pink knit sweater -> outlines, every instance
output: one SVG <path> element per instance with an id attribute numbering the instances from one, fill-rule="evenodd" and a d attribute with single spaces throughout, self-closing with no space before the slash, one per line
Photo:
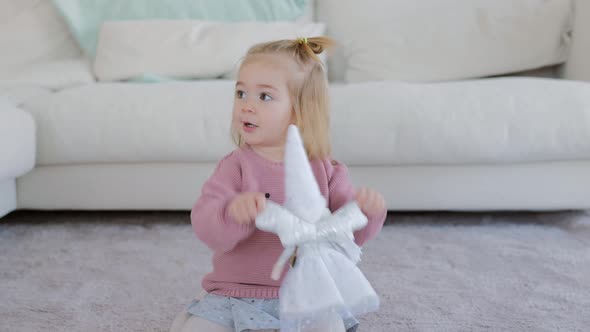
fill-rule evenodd
<path id="1" fill-rule="evenodd" d="M 256 229 L 254 225 L 239 225 L 229 216 L 227 207 L 236 194 L 243 192 L 261 192 L 267 194 L 268 199 L 280 204 L 284 204 L 284 171 L 283 164 L 265 159 L 249 148 L 236 149 L 220 161 L 213 174 L 203 186 L 201 196 L 194 205 L 191 214 L 192 226 L 198 238 L 214 251 L 213 264 L 213 271 L 203 278 L 202 287 L 208 292 L 224 296 L 260 298 L 278 298 L 278 290 L 288 268 L 286 268 L 280 280 L 275 281 L 270 278 L 272 267 L 282 252 L 283 248 L 277 235 Z M 354 198 L 354 191 L 345 165 L 332 160 L 312 160 L 311 166 L 319 185 L 320 190 L 329 203 L 330 210 L 334 211 Z M 358 245 L 362 245 L 377 234 L 382 227 L 387 213 L 386 209 L 368 217 L 369 223 L 365 228 L 355 233 L 355 240 Z"/>

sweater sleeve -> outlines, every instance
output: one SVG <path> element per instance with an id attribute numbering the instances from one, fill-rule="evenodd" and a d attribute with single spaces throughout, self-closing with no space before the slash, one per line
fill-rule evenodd
<path id="1" fill-rule="evenodd" d="M 228 215 L 228 206 L 231 201 L 241 190 L 241 170 L 239 160 L 235 152 L 220 161 L 211 177 L 203 184 L 201 195 L 194 205 L 191 211 L 191 221 L 192 227 L 198 238 L 214 251 L 219 252 L 227 252 L 232 250 L 238 243 L 247 238 L 254 233 L 255 229 L 254 225 L 239 225 Z"/>
<path id="2" fill-rule="evenodd" d="M 350 201 L 354 200 L 355 190 L 350 180 L 347 167 L 343 164 L 332 161 L 333 169 L 332 175 L 329 181 L 329 207 L 332 212 L 336 211 Z M 385 208 L 372 215 L 367 215 L 368 223 L 364 228 L 359 230 L 354 233 L 355 241 L 360 247 L 362 245 L 376 236 L 382 228 L 387 214 L 387 209 Z"/>

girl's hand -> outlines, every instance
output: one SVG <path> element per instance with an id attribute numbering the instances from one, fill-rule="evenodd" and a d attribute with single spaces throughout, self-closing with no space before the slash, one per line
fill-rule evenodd
<path id="1" fill-rule="evenodd" d="M 360 208 L 363 213 L 367 216 L 373 215 L 385 209 L 385 201 L 382 195 L 378 192 L 374 190 L 367 188 L 362 188 L 357 191 L 355 195 L 355 199 Z"/>
<path id="2" fill-rule="evenodd" d="M 248 225 L 254 223 L 257 216 L 264 210 L 266 202 L 265 195 L 262 193 L 254 192 L 240 193 L 231 201 L 228 207 L 228 212 L 231 218 L 233 218 L 236 223 L 244 225 Z"/>

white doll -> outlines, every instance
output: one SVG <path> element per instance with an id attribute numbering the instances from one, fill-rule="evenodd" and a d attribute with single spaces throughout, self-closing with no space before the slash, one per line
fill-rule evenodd
<path id="1" fill-rule="evenodd" d="M 325 324 L 326 319 L 344 319 L 351 316 L 377 310 L 379 303 L 378 296 L 356 264 L 360 260 L 361 249 L 354 243 L 353 232 L 364 227 L 367 223 L 367 219 L 355 202 L 351 202 L 332 214 L 328 208 L 313 174 L 296 125 L 291 125 L 288 130 L 285 152 L 285 202 L 283 207 L 268 201 L 266 208 L 256 219 L 256 224 L 259 229 L 277 234 L 285 250 L 275 265 L 271 275 L 273 279 L 278 280 L 286 263 L 297 249 L 296 262 L 286 275 L 280 290 L 280 310 L 282 331 L 304 331 L 315 328 L 320 324 Z"/>

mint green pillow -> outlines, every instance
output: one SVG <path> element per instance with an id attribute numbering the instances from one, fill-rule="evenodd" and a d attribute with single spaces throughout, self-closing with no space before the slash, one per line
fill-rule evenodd
<path id="1" fill-rule="evenodd" d="M 55 5 L 64 18 L 74 36 L 82 48 L 89 56 L 94 57 L 100 29 L 102 22 L 112 20 L 182 19 L 200 19 L 216 21 L 292 21 L 303 14 L 308 0 L 165 0 L 53 0 Z"/>

